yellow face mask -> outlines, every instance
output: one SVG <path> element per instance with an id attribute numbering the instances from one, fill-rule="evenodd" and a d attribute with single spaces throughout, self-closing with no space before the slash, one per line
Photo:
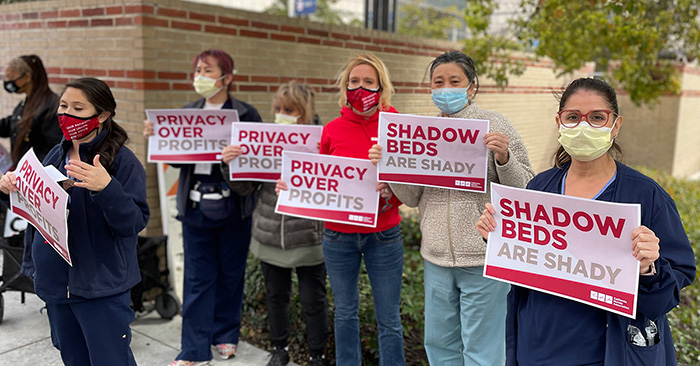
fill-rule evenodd
<path id="1" fill-rule="evenodd" d="M 298 120 L 298 115 L 297 117 L 285 114 L 280 113 L 276 113 L 275 116 L 275 120 L 274 122 L 278 124 L 296 124 Z"/>
<path id="2" fill-rule="evenodd" d="M 604 127 L 596 128 L 592 127 L 586 122 L 581 122 L 576 126 L 572 128 L 565 127 L 560 124 L 559 131 L 560 135 L 558 141 L 565 150 L 573 159 L 585 162 L 595 160 L 607 152 L 610 148 L 614 140 L 610 134 L 615 125 L 617 118 L 611 127 Z"/>
<path id="3" fill-rule="evenodd" d="M 199 95 L 205 98 L 209 98 L 213 96 L 221 90 L 224 87 L 222 86 L 218 88 L 215 85 L 218 80 L 222 79 L 226 76 L 224 75 L 218 79 L 214 79 L 202 76 L 197 76 L 193 83 L 195 90 Z"/>

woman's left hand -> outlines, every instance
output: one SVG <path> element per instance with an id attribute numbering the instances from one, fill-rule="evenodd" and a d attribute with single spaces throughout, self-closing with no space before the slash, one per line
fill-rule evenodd
<path id="1" fill-rule="evenodd" d="M 496 159 L 500 165 L 505 165 L 509 160 L 509 155 L 508 151 L 509 143 L 509 137 L 499 132 L 489 132 L 484 135 L 484 140 L 487 148 L 493 151 Z"/>
<path id="2" fill-rule="evenodd" d="M 393 192 L 390 187 L 388 183 L 383 182 L 379 182 L 377 185 L 376 191 L 377 191 L 381 192 L 380 197 L 384 198 L 389 199 L 393 196 Z"/>
<path id="3" fill-rule="evenodd" d="M 101 164 L 99 160 L 100 156 L 96 155 L 93 160 L 93 165 L 88 164 L 78 160 L 70 160 L 68 165 L 65 166 L 68 175 L 80 180 L 81 181 L 75 183 L 75 186 L 87 189 L 96 192 L 103 190 L 111 181 L 111 176 Z"/>
<path id="4" fill-rule="evenodd" d="M 633 254 L 640 262 L 640 273 L 645 274 L 649 273 L 651 270 L 651 266 L 655 260 L 659 259 L 659 239 L 652 230 L 643 225 L 636 228 L 632 231 L 632 237 L 633 241 L 632 246 Z"/>

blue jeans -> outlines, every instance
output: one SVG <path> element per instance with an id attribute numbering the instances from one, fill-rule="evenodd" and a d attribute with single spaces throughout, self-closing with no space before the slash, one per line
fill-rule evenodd
<path id="1" fill-rule="evenodd" d="M 335 323 L 336 366 L 358 366 L 362 365 L 359 329 L 359 290 L 358 286 L 360 265 L 363 258 L 372 288 L 378 331 L 379 355 L 379 364 L 383 366 L 404 365 L 403 336 L 400 314 L 400 305 L 403 263 L 403 244 L 399 225 L 395 227 L 378 233 L 342 233 L 325 229 L 323 236 L 323 250 L 327 270 L 335 304 Z"/>
<path id="2" fill-rule="evenodd" d="M 250 239 L 250 218 L 242 219 L 235 213 L 225 226 L 203 228 L 183 222 L 183 238 L 185 261 L 182 318 L 182 351 L 175 359 L 191 361 L 207 361 L 212 358 L 211 345 L 223 343 L 238 344 L 244 285 L 244 277 Z"/>
<path id="3" fill-rule="evenodd" d="M 505 332 L 506 298 L 511 285 L 483 277 L 483 267 L 443 267 L 424 261 L 425 313 L 425 349 L 430 365 L 453 366 L 471 365 L 482 366 L 503 366 L 505 362 Z"/>

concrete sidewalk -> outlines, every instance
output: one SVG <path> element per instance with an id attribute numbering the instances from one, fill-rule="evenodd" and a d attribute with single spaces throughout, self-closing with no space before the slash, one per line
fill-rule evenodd
<path id="1" fill-rule="evenodd" d="M 52 346 L 46 313 L 40 311 L 44 304 L 35 294 L 26 294 L 26 305 L 20 304 L 20 292 L 9 291 L 2 294 L 4 301 L 4 314 L 3 321 L 0 325 L 0 359 L 3 365 L 32 366 L 63 366 L 59 352 Z M 132 342 L 131 347 L 139 366 L 168 366 L 179 352 L 182 317 L 178 316 L 169 321 L 162 319 L 155 311 L 138 319 L 132 325 Z M 219 366 L 265 366 L 271 354 L 241 341 L 236 358 L 224 361 L 215 359 L 209 364 Z"/>

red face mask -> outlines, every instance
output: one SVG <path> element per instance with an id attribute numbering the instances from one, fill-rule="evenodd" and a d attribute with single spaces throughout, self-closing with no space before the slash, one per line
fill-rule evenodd
<path id="1" fill-rule="evenodd" d="M 79 117 L 67 114 L 58 114 L 59 125 L 66 139 L 69 140 L 81 139 L 89 134 L 99 126 L 98 114 L 87 118 Z"/>
<path id="2" fill-rule="evenodd" d="M 346 94 L 348 103 L 355 109 L 360 112 L 363 113 L 368 111 L 374 107 L 379 104 L 379 95 L 380 97 L 379 89 L 373 90 L 367 89 L 363 87 L 359 87 L 354 89 L 348 89 Z"/>

